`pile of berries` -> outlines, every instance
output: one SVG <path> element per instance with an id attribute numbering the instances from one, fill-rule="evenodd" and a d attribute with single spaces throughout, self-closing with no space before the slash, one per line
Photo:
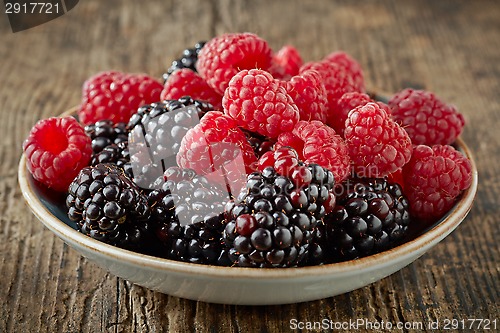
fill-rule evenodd
<path id="1" fill-rule="evenodd" d="M 144 74 L 132 74 L 113 71 L 99 73 L 84 82 L 81 104 L 75 117 L 58 117 L 42 120 L 33 127 L 23 146 L 28 168 L 34 179 L 50 189 L 65 193 L 68 216 L 81 232 L 97 240 L 119 247 L 170 259 L 200 264 L 252 267 L 293 267 L 351 260 L 380 252 L 404 242 L 410 230 L 436 222 L 449 211 L 472 180 L 471 162 L 452 146 L 464 128 L 464 117 L 454 108 L 429 91 L 404 89 L 384 103 L 373 99 L 366 93 L 364 77 L 360 64 L 344 51 L 333 52 L 321 60 L 304 63 L 297 49 L 288 45 L 274 53 L 265 40 L 252 33 L 228 33 L 197 44 L 172 63 L 161 81 Z"/>

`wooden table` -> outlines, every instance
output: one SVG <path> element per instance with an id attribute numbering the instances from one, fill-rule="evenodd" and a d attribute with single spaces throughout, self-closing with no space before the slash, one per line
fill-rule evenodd
<path id="1" fill-rule="evenodd" d="M 82 0 L 72 11 L 56 20 L 23 32 L 12 33 L 5 14 L 0 14 L 0 191 L 0 332 L 288 332 L 291 319 L 312 322 L 326 320 L 341 323 L 364 318 L 370 323 L 392 322 L 423 323 L 427 332 L 429 323 L 439 321 L 442 326 L 446 320 L 495 319 L 499 328 L 499 271 L 500 125 L 500 3 L 493 1 L 313 1 L 154 1 Z M 28 210 L 18 187 L 16 173 L 22 143 L 33 124 L 39 119 L 57 115 L 79 102 L 81 85 L 87 77 L 101 70 L 115 69 L 130 72 L 144 72 L 159 77 L 184 48 L 222 32 L 251 31 L 265 38 L 275 50 L 286 44 L 294 44 L 306 60 L 319 59 L 333 50 L 344 49 L 363 64 L 368 86 L 393 93 L 408 86 L 432 90 L 444 99 L 457 105 L 468 121 L 463 137 L 475 154 L 479 170 L 480 184 L 475 204 L 469 216 L 453 234 L 414 263 L 391 276 L 364 288 L 339 296 L 301 304 L 259 307 L 214 305 L 171 297 L 136 286 L 109 274 L 84 259 L 45 229 Z"/>

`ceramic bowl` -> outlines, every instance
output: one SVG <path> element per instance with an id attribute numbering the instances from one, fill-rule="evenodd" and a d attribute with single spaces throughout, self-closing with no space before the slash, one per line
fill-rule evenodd
<path id="1" fill-rule="evenodd" d="M 89 260 L 115 275 L 138 285 L 167 294 L 188 299 L 208 302 L 228 304 L 261 305 L 294 303 L 321 299 L 344 293 L 370 284 L 399 270 L 416 260 L 451 233 L 464 219 L 471 208 L 477 189 L 477 170 L 469 150 L 463 141 L 459 139 L 456 146 L 472 161 L 473 173 L 472 185 L 463 194 L 458 202 L 444 218 L 432 225 L 417 231 L 403 244 L 387 251 L 367 257 L 345 262 L 313 267 L 273 269 L 222 267 L 185 263 L 141 254 L 108 245 L 81 234 L 67 217 L 64 207 L 64 197 L 58 197 L 38 184 L 27 170 L 24 154 L 21 158 L 18 172 L 20 187 L 28 205 L 36 217 L 50 230 L 67 244 Z"/>

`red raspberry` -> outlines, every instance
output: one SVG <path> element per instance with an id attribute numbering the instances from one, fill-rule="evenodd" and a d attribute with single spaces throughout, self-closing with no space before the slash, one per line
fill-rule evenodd
<path id="1" fill-rule="evenodd" d="M 471 185 L 472 177 L 472 167 L 470 161 L 462 154 L 451 146 L 445 145 L 436 145 L 431 147 L 424 145 L 419 145 L 414 148 L 412 157 L 410 161 L 403 169 L 403 176 L 405 183 L 404 191 L 410 202 L 410 207 L 412 216 L 421 219 L 435 220 L 441 218 L 445 213 L 451 209 L 460 193 Z"/>
<path id="2" fill-rule="evenodd" d="M 306 70 L 300 75 L 293 76 L 289 81 L 280 81 L 280 83 L 287 91 L 297 106 L 299 111 L 300 120 L 318 120 L 324 123 L 326 122 L 328 102 L 326 90 L 321 80 L 321 77 L 317 71 L 313 70 Z"/>
<path id="3" fill-rule="evenodd" d="M 262 70 L 253 69 L 251 70 L 244 70 L 236 74 L 231 80 L 224 94 L 222 102 L 225 114 L 235 119 L 238 125 L 252 132 L 255 132 L 270 138 L 276 138 L 281 133 L 291 131 L 299 119 L 299 111 L 296 105 L 288 93 L 270 73 Z"/>
<path id="4" fill-rule="evenodd" d="M 336 64 L 342 67 L 354 83 L 356 91 L 360 92 L 364 92 L 365 90 L 364 75 L 360 64 L 353 58 L 346 53 L 342 51 L 337 51 L 328 55 L 325 60 Z"/>
<path id="5" fill-rule="evenodd" d="M 28 137 L 23 144 L 23 148 L 26 158 L 28 169 L 36 180 L 57 191 L 62 192 L 67 192 L 69 185 L 78 174 L 81 169 L 89 164 L 92 152 L 91 143 L 91 139 L 87 136 L 83 127 L 72 117 L 64 117 L 60 118 L 54 117 L 39 121 L 31 130 Z"/>
<path id="6" fill-rule="evenodd" d="M 405 89 L 393 96 L 389 102 L 389 105 L 392 110 L 394 120 L 401 124 L 408 133 L 414 144 L 424 144 L 428 145 L 441 144 L 452 144 L 461 133 L 465 124 L 464 116 L 459 113 L 455 107 L 444 103 L 434 94 L 430 92 L 422 90 Z"/>
<path id="7" fill-rule="evenodd" d="M 348 113 L 353 109 L 359 106 L 365 105 L 367 103 L 373 100 L 366 94 L 358 92 L 350 92 L 344 94 L 338 101 L 336 107 L 330 110 L 327 119 L 327 124 L 333 128 L 341 137 L 344 137 L 345 123 L 348 117 Z"/>
<path id="8" fill-rule="evenodd" d="M 169 100 L 178 99 L 185 96 L 189 96 L 194 99 L 209 102 L 214 108 L 214 110 L 222 110 L 222 96 L 214 90 L 195 72 L 190 69 L 185 68 L 174 71 L 168 78 L 161 93 L 161 100 Z"/>
<path id="9" fill-rule="evenodd" d="M 161 83 L 154 79 L 144 74 L 129 74 L 113 71 L 99 73 L 85 81 L 83 87 L 82 96 L 83 96 L 78 115 L 81 122 L 86 125 L 103 120 L 111 120 L 116 123 L 121 122 L 127 123 L 132 115 L 137 112 L 138 107 L 144 104 L 148 104 L 159 101 L 162 88 Z"/>
<path id="10" fill-rule="evenodd" d="M 355 172 L 361 177 L 373 177 L 377 178 L 386 176 L 401 168 L 410 160 L 412 151 L 412 143 L 407 133 L 395 122 L 391 118 L 385 109 L 376 103 L 370 102 L 363 106 L 359 106 L 349 112 L 348 118 L 346 122 L 345 139 L 348 145 L 350 155 L 354 165 Z"/>
<path id="11" fill-rule="evenodd" d="M 271 66 L 272 56 L 272 51 L 267 42 L 256 35 L 251 33 L 229 33 L 214 38 L 207 42 L 201 50 L 198 56 L 196 67 L 200 75 L 207 81 L 208 85 L 221 94 L 223 94 L 231 78 L 241 70 L 257 68 L 267 70 Z"/>
<path id="12" fill-rule="evenodd" d="M 257 159 L 252 148 L 248 142 L 245 135 L 238 127 L 235 121 L 230 117 L 218 111 L 211 111 L 206 114 L 195 127 L 189 129 L 181 142 L 179 153 L 177 155 L 177 161 L 178 165 L 184 168 L 190 168 L 194 170 L 199 174 L 207 175 L 219 170 L 234 160 L 233 166 L 240 169 L 243 164 L 246 168 L 246 172 L 250 172 L 254 170 Z M 245 174 L 244 168 L 242 173 Z M 242 158 L 242 161 L 237 159 Z"/>
<path id="13" fill-rule="evenodd" d="M 403 170 L 402 168 L 401 168 L 392 173 L 387 176 L 388 181 L 391 183 L 396 183 L 401 186 L 401 187 L 403 190 L 403 192 L 405 192 L 404 189 Z"/>
<path id="14" fill-rule="evenodd" d="M 290 78 L 299 74 L 299 70 L 303 63 L 303 61 L 298 50 L 294 47 L 290 45 L 286 45 L 281 48 L 278 52 L 273 55 L 271 68 L 269 70 L 273 77 L 283 80 L 289 80 Z"/>
<path id="15" fill-rule="evenodd" d="M 354 83 L 350 77 L 346 73 L 344 69 L 338 65 L 334 63 L 326 61 L 319 62 L 310 62 L 303 65 L 300 70 L 301 74 L 310 69 L 316 70 L 320 75 L 327 92 L 328 105 L 328 109 L 332 110 L 336 108 L 337 102 L 342 96 L 344 93 L 356 91 Z"/>
<path id="16" fill-rule="evenodd" d="M 288 146 L 286 147 L 276 147 L 276 150 L 272 151 L 269 151 L 262 155 L 258 162 L 258 170 L 262 172 L 266 167 L 272 167 L 280 174 L 285 176 L 289 176 L 296 167 L 299 166 L 299 156 L 297 152 L 293 147 Z"/>
<path id="17" fill-rule="evenodd" d="M 335 182 L 340 182 L 344 180 L 349 176 L 350 162 L 348 147 L 341 137 L 331 128 L 319 121 L 299 121 L 291 133 L 284 133 L 279 136 L 275 147 L 278 148 L 285 146 L 290 146 L 296 150 L 299 158 L 307 164 L 315 163 L 327 169 L 331 170 L 335 177 Z"/>

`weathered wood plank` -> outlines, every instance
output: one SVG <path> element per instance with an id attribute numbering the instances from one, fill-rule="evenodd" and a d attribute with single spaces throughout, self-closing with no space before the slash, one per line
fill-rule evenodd
<path id="1" fill-rule="evenodd" d="M 499 318 L 499 226 L 500 168 L 496 159 L 500 152 L 500 117 L 499 111 L 500 43 L 500 5 L 494 1 L 344 1 L 149 1 L 87 0 L 63 17 L 28 31 L 12 34 L 6 20 L 0 20 L 0 78 L 0 132 L 5 133 L 0 143 L 0 275 L 4 278 L 0 291 L 0 332 L 286 332 L 290 330 L 290 320 L 343 322 L 359 318 L 371 321 L 423 323 L 446 319 Z M 199 41 L 228 31 L 252 31 L 264 37 L 275 50 L 286 44 L 295 44 L 306 61 L 316 60 L 337 49 L 343 49 L 359 60 L 364 68 L 368 87 L 391 93 L 408 86 L 429 89 L 458 106 L 470 123 L 462 135 L 475 154 L 481 181 L 476 202 L 468 218 L 453 234 L 413 264 L 389 277 L 364 288 L 339 296 L 313 302 L 279 306 L 250 307 L 217 305 L 184 300 L 150 291 L 114 277 L 78 255 L 53 236 L 27 210 L 17 185 L 16 170 L 22 143 L 32 125 L 39 119 L 54 116 L 79 102 L 81 84 L 89 76 L 99 71 L 113 69 L 134 72 L 144 72 L 159 77 L 181 50 Z"/>

